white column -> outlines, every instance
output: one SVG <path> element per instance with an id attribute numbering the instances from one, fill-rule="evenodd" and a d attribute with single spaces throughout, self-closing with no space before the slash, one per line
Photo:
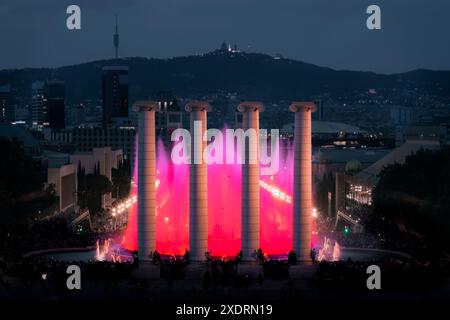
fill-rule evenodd
<path id="1" fill-rule="evenodd" d="M 205 260 L 205 252 L 208 251 L 208 211 L 207 196 L 208 188 L 207 165 L 203 160 L 203 152 L 206 148 L 207 143 L 204 139 L 207 128 L 207 116 L 206 112 L 211 109 L 207 102 L 197 101 L 192 101 L 186 105 L 186 111 L 190 112 L 191 151 L 190 179 L 189 218 L 189 241 L 190 259 L 193 261 L 201 261 Z"/>
<path id="2" fill-rule="evenodd" d="M 297 255 L 297 259 L 301 261 L 310 261 L 312 223 L 312 142 L 311 131 L 311 113 L 315 111 L 315 104 L 312 102 L 295 102 L 290 106 L 290 110 L 295 113 L 294 144 L 294 175 L 293 198 L 293 249 Z"/>
<path id="3" fill-rule="evenodd" d="M 151 101 L 139 101 L 134 104 L 134 110 L 138 112 L 138 211 L 138 249 L 139 259 L 144 260 L 150 260 L 149 255 L 156 250 L 156 189 L 155 185 L 156 175 L 156 159 L 155 112 L 159 110 L 159 103 Z"/>
<path id="4" fill-rule="evenodd" d="M 262 103 L 258 102 L 243 102 L 237 107 L 238 111 L 242 113 L 242 128 L 245 132 L 249 129 L 254 132 L 252 141 L 246 138 L 244 143 L 245 149 L 243 156 L 242 175 L 242 230 L 241 238 L 242 243 L 241 247 L 243 260 L 252 260 L 254 252 L 260 248 L 260 198 L 259 175 L 259 112 L 264 110 Z"/>

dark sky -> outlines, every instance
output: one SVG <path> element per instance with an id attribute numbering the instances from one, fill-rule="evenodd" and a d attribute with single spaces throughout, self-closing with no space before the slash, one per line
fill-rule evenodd
<path id="1" fill-rule="evenodd" d="M 114 26 L 114 16 L 118 12 L 121 44 L 120 57 L 139 56 L 166 58 L 207 52 L 219 47 L 223 40 L 236 44 L 244 50 L 271 54 L 280 53 L 286 57 L 338 69 L 365 70 L 387 73 L 407 71 L 418 68 L 441 69 L 450 69 L 450 0 L 444 0 L 118 0 L 0 0 L 0 69 L 45 66 L 59 66 L 113 57 L 112 37 Z M 366 7 L 371 4 L 378 4 L 382 10 L 382 31 L 369 31 L 366 27 Z M 82 11 L 82 31 L 69 31 L 66 27 L 66 9 L 69 4 L 78 4 Z"/>

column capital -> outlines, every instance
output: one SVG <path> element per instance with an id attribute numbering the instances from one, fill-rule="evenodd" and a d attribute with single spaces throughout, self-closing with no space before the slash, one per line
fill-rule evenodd
<path id="1" fill-rule="evenodd" d="M 186 104 L 185 109 L 187 112 L 198 111 L 203 111 L 208 112 L 212 111 L 212 108 L 208 102 L 204 101 L 191 101 Z"/>
<path id="2" fill-rule="evenodd" d="M 303 102 L 293 102 L 290 106 L 289 108 L 291 112 L 306 112 L 304 111 L 311 112 L 315 112 L 317 108 L 316 107 L 315 103 L 310 101 L 305 101 Z"/>
<path id="3" fill-rule="evenodd" d="M 133 104 L 133 110 L 137 112 L 148 111 L 159 111 L 160 109 L 160 105 L 158 102 L 154 101 L 144 100 L 140 100 L 142 101 L 138 101 Z"/>
<path id="4" fill-rule="evenodd" d="M 238 111 L 242 113 L 252 111 L 256 111 L 263 112 L 264 110 L 264 106 L 262 102 L 252 101 L 244 101 L 246 102 L 242 102 L 238 105 L 237 110 Z"/>

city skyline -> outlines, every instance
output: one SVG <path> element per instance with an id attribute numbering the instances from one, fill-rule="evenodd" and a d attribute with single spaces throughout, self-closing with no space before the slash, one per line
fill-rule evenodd
<path id="1" fill-rule="evenodd" d="M 177 0 L 149 2 L 138 0 L 123 2 L 118 0 L 112 1 L 106 9 L 99 3 L 82 0 L 76 1 L 82 11 L 82 30 L 70 32 L 65 26 L 67 1 L 44 0 L 37 4 L 24 0 L 0 4 L 0 19 L 4 41 L 9 44 L 0 54 L 0 69 L 32 67 L 58 67 L 114 57 L 113 37 L 115 25 L 115 15 L 119 14 L 119 31 L 121 41 L 119 55 L 123 57 L 140 56 L 144 57 L 167 58 L 205 53 L 217 48 L 223 40 L 238 45 L 243 51 L 281 54 L 285 57 L 339 70 L 361 70 L 382 73 L 397 73 L 423 68 L 435 70 L 450 70 L 450 64 L 446 58 L 450 53 L 450 45 L 443 40 L 450 23 L 445 16 L 450 4 L 438 0 L 431 9 L 421 0 L 408 1 L 400 0 L 393 3 L 377 1 L 382 10 L 382 30 L 370 31 L 364 26 L 368 16 L 365 11 L 370 2 L 349 0 L 344 3 L 330 3 L 324 0 L 314 2 L 285 0 L 280 4 L 250 1 L 244 4 L 234 1 L 209 3 L 202 0 L 194 0 L 188 4 Z"/>
<path id="2" fill-rule="evenodd" d="M 73 309 L 68 303 L 95 301 L 95 310 L 128 313 L 140 304 L 150 316 L 262 315 L 288 319 L 311 310 L 315 316 L 328 312 L 356 315 L 400 302 L 402 319 L 410 308 L 403 302 L 423 303 L 428 313 L 437 309 L 429 303 L 450 303 L 450 83 L 449 0 L 213 0 L 1 0 L 0 5 L 0 151 L 0 300 L 17 312 L 16 302 L 28 307 L 43 306 L 48 316 L 56 305 L 65 306 L 62 315 Z"/>

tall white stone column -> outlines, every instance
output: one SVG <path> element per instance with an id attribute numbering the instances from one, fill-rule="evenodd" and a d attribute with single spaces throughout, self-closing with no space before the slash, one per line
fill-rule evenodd
<path id="1" fill-rule="evenodd" d="M 255 132 L 251 139 L 245 138 L 245 150 L 243 154 L 242 177 L 242 233 L 241 238 L 242 243 L 241 247 L 243 260 L 252 260 L 254 252 L 260 248 L 260 197 L 259 174 L 259 112 L 264 110 L 262 103 L 258 102 L 243 102 L 238 106 L 237 110 L 242 113 L 242 128 L 245 132 L 249 129 Z"/>
<path id="2" fill-rule="evenodd" d="M 133 105 L 134 110 L 138 112 L 138 208 L 138 252 L 140 260 L 150 260 L 149 255 L 156 250 L 156 188 L 155 184 L 156 176 L 156 153 L 155 120 L 155 112 L 159 110 L 159 103 L 151 101 L 138 101 Z"/>
<path id="3" fill-rule="evenodd" d="M 311 113 L 315 111 L 315 104 L 312 102 L 293 102 L 289 110 L 295 113 L 294 142 L 294 175 L 293 198 L 293 250 L 296 252 L 298 261 L 310 261 L 312 222 L 312 141 L 311 132 Z"/>
<path id="4" fill-rule="evenodd" d="M 203 138 L 205 137 L 207 128 L 207 113 L 211 108 L 207 102 L 197 101 L 192 101 L 186 105 L 186 111 L 190 113 L 191 152 L 190 178 L 189 219 L 189 241 L 190 259 L 193 261 L 201 261 L 205 260 L 205 252 L 208 251 L 208 220 L 207 187 L 208 183 L 207 170 L 207 165 L 203 159 L 203 151 L 206 149 L 207 143 Z"/>

